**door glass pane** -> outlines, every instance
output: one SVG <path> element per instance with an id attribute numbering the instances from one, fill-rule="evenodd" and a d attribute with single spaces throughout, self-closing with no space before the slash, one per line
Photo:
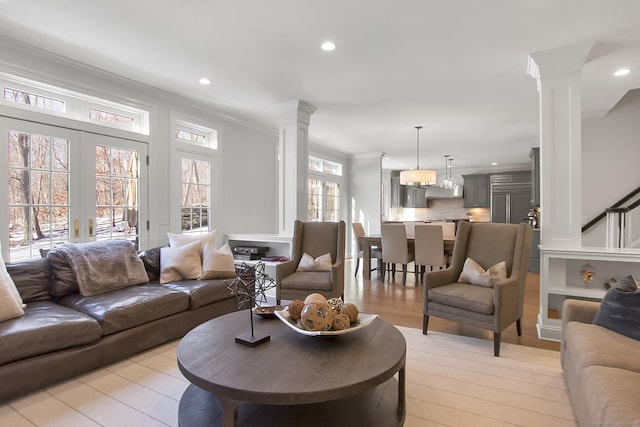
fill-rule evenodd
<path id="1" fill-rule="evenodd" d="M 210 178 L 210 162 L 207 161 L 184 158 L 182 159 L 181 184 L 181 229 L 183 234 L 188 234 L 205 233 L 209 231 L 209 226 L 210 222 L 209 211 L 210 204 L 209 197 L 211 191 Z"/>
<path id="2" fill-rule="evenodd" d="M 326 221 L 331 221 L 335 222 L 339 221 L 340 215 L 340 200 L 339 185 L 334 182 L 326 182 Z"/>
<path id="3" fill-rule="evenodd" d="M 322 199 L 323 191 L 323 184 L 322 180 L 310 178 L 308 181 L 308 222 L 317 222 L 323 220 Z"/>
<path id="4" fill-rule="evenodd" d="M 69 242 L 69 140 L 50 136 L 14 131 L 8 131 L 9 195 L 9 248 L 10 259 L 14 261 L 39 257 L 58 244 Z"/>
<path id="5" fill-rule="evenodd" d="M 95 231 L 97 240 L 126 239 L 132 241 L 137 249 L 139 245 L 139 239 L 140 233 L 138 221 L 138 216 L 140 205 L 138 195 L 140 191 L 140 180 L 139 171 L 140 167 L 138 151 L 107 146 L 96 145 L 96 224 Z"/>

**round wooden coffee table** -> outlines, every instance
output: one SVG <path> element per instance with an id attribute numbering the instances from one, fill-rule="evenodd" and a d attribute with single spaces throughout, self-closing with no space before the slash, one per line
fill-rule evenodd
<path id="1" fill-rule="evenodd" d="M 248 310 L 243 310 L 213 319 L 193 329 L 180 342 L 177 353 L 178 365 L 184 376 L 192 383 L 183 394 L 179 409 L 179 421 L 181 426 L 274 426 L 293 425 L 316 426 L 342 425 L 347 426 L 402 426 L 405 415 L 405 371 L 406 343 L 402 334 L 393 326 L 379 318 L 366 327 L 349 334 L 334 336 L 307 336 L 297 333 L 275 318 L 254 318 L 255 334 L 270 334 L 270 341 L 253 348 L 234 342 L 236 336 L 250 329 Z"/>

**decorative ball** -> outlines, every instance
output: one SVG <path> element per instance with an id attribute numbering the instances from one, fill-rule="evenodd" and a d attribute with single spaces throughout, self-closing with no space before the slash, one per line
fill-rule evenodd
<path id="1" fill-rule="evenodd" d="M 334 314 L 339 314 L 341 308 L 343 304 L 343 302 L 341 298 L 332 298 L 327 300 L 327 302 L 334 312 Z"/>
<path id="2" fill-rule="evenodd" d="M 349 317 L 345 314 L 335 314 L 333 320 L 333 329 L 336 330 L 341 330 L 348 329 L 350 326 L 350 322 L 351 324 Z"/>
<path id="3" fill-rule="evenodd" d="M 325 302 L 313 302 L 305 305 L 301 313 L 301 324 L 304 329 L 310 331 L 326 331 L 332 328 L 333 322 L 333 312 L 329 305 Z"/>
<path id="4" fill-rule="evenodd" d="M 296 321 L 300 319 L 301 317 L 301 312 L 304 306 L 304 302 L 301 300 L 294 300 L 289 304 L 288 309 L 289 316 L 292 320 Z"/>
<path id="5" fill-rule="evenodd" d="M 311 293 L 305 298 L 304 303 L 304 304 L 308 304 L 314 302 L 320 302 L 325 303 L 328 301 L 327 300 L 322 294 L 318 293 Z"/>
<path id="6" fill-rule="evenodd" d="M 351 322 L 352 323 L 356 322 L 358 318 L 359 313 L 358 309 L 356 305 L 352 303 L 344 303 L 342 306 L 341 310 L 341 314 L 346 314 L 349 318 Z"/>

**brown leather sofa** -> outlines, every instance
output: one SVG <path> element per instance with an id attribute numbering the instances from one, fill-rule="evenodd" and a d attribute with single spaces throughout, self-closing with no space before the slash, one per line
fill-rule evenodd
<path id="1" fill-rule="evenodd" d="M 223 279 L 205 280 L 186 280 L 162 284 L 158 282 L 160 270 L 160 248 L 155 248 L 138 254 L 144 263 L 150 282 L 91 296 L 83 296 L 71 288 L 60 290 L 64 277 L 53 277 L 51 263 L 57 262 L 54 257 L 11 263 L 7 263 L 7 269 L 26 304 L 24 316 L 0 323 L 0 401 L 4 401 L 121 359 L 141 351 L 180 337 L 200 323 L 238 309 L 236 299 L 227 288 Z"/>

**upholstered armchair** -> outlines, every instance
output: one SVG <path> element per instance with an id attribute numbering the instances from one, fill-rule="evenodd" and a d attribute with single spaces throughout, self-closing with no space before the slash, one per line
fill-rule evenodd
<path id="1" fill-rule="evenodd" d="M 346 226 L 344 221 L 336 222 L 304 222 L 296 220 L 294 226 L 294 230 L 292 254 L 290 261 L 278 265 L 276 276 L 276 299 L 278 304 L 283 300 L 304 299 L 310 293 L 319 293 L 328 298 L 343 297 L 344 289 L 345 259 L 345 242 Z M 326 267 L 311 268 L 306 271 L 299 271 L 300 261 L 305 253 L 314 260 L 329 253 L 331 257 L 331 265 Z M 318 269 L 323 271 L 313 271 Z"/>
<path id="2" fill-rule="evenodd" d="M 516 321 L 517 334 L 521 336 L 521 320 L 523 313 L 524 295 L 532 235 L 532 228 L 527 224 L 475 223 L 461 222 L 458 227 L 451 264 L 448 269 L 426 273 L 424 278 L 423 333 L 427 334 L 429 317 L 434 316 L 493 331 L 494 341 L 494 355 L 499 357 L 501 332 Z M 476 262 L 476 268 L 489 271 L 476 277 L 469 273 L 471 263 L 465 263 L 469 258 Z M 499 265 L 503 260 L 506 265 L 506 272 L 501 268 L 491 267 Z M 461 277 L 464 268 L 465 276 Z"/>

